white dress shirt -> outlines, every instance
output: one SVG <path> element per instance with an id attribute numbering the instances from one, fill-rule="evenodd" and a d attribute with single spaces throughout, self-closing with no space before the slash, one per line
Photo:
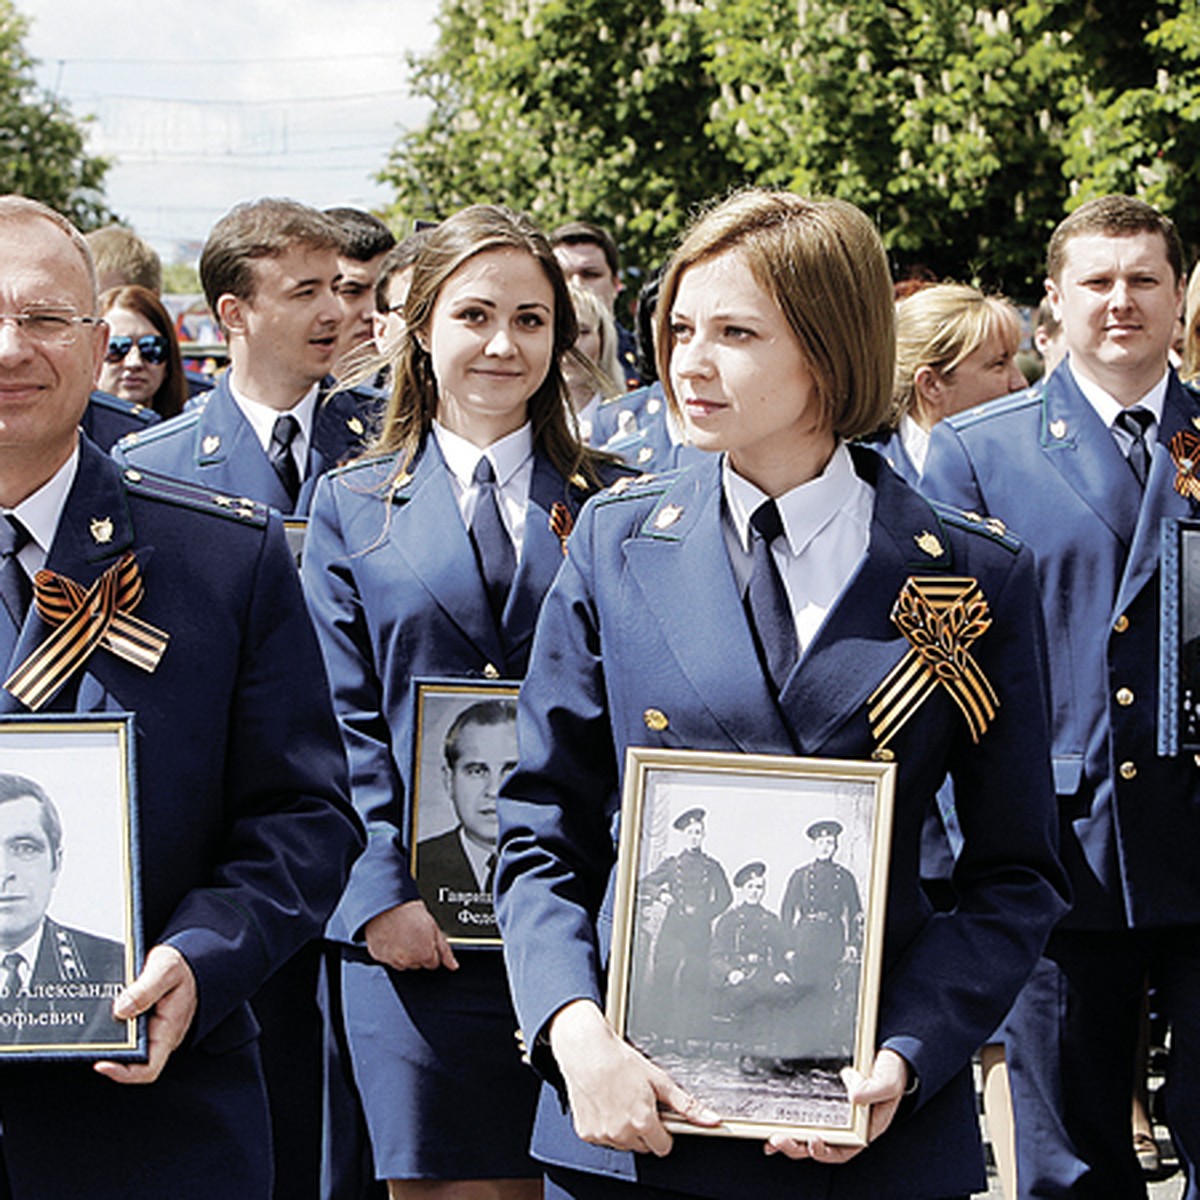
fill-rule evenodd
<path id="1" fill-rule="evenodd" d="M 533 446 L 531 425 L 527 423 L 512 433 L 481 449 L 434 420 L 433 433 L 450 473 L 452 486 L 465 526 L 470 529 L 479 490 L 472 479 L 479 459 L 486 456 L 492 464 L 502 521 L 513 542 L 515 558 L 520 561 L 533 468 Z"/>
<path id="2" fill-rule="evenodd" d="M 292 408 L 284 410 L 276 409 L 250 398 L 237 390 L 230 377 L 230 392 L 234 401 L 251 426 L 265 453 L 269 455 L 270 445 L 276 421 L 280 416 L 289 415 L 295 417 L 299 426 L 299 431 L 289 446 L 297 467 L 299 477 L 302 481 L 307 476 L 308 454 L 320 384 L 314 384 Z"/>
<path id="3" fill-rule="evenodd" d="M 864 558 L 868 546 L 875 490 L 856 474 L 849 450 L 841 441 L 821 475 L 776 498 L 785 533 L 771 547 L 791 604 L 800 652 L 804 652 Z M 768 496 L 734 471 L 726 455 L 722 469 L 725 538 L 740 590 L 744 593 L 749 584 L 752 567 L 750 516 Z"/>

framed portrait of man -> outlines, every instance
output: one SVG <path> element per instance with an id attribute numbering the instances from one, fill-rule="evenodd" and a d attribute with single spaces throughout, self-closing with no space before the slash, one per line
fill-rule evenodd
<path id="1" fill-rule="evenodd" d="M 1183 751 L 1200 752 L 1200 520 L 1172 518 L 1162 522 L 1160 614 L 1160 686 L 1158 732 L 1158 749 L 1161 754 L 1173 755 Z"/>
<path id="2" fill-rule="evenodd" d="M 146 1057 L 145 1020 L 116 1021 L 111 1013 L 114 997 L 136 977 L 143 951 L 136 869 L 136 829 L 131 716 L 72 716 L 7 717 L 0 720 L 0 1059 L 76 1058 L 141 1061 Z"/>
<path id="3" fill-rule="evenodd" d="M 628 753 L 621 819 L 614 931 L 607 1000 L 608 1015 L 617 1031 L 723 1119 L 717 1130 L 679 1123 L 670 1126 L 682 1132 L 762 1138 L 777 1130 L 842 1144 L 865 1145 L 867 1110 L 850 1103 L 840 1070 L 850 1065 L 868 1074 L 875 1047 L 895 764 L 633 747 Z"/>
<path id="4" fill-rule="evenodd" d="M 451 943 L 498 947 L 500 943 L 493 901 L 497 830 L 497 794 L 501 783 L 517 764 L 516 705 L 519 686 L 514 682 L 422 679 L 416 681 L 416 712 L 409 830 L 410 866 L 423 900 Z"/>

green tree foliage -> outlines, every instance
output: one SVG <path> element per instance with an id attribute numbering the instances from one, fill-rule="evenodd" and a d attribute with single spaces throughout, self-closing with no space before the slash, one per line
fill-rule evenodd
<path id="1" fill-rule="evenodd" d="M 938 276 L 981 281 L 1023 298 L 1037 297 L 1047 234 L 1068 209 L 1088 196 L 1114 190 L 1137 193 L 1174 213 L 1188 242 L 1200 243 L 1200 214 L 1184 203 L 1200 180 L 1200 0 L 1131 4 L 1124 0 L 1037 0 L 1001 5 L 945 0 L 475 0 L 443 0 L 438 45 L 417 63 L 416 88 L 435 102 L 428 125 L 401 138 L 382 177 L 396 186 L 396 213 L 440 216 L 474 200 L 503 200 L 532 212 L 547 226 L 572 217 L 592 218 L 615 229 L 629 261 L 653 266 L 668 250 L 695 204 L 747 181 L 850 199 L 876 218 L 899 273 L 924 265 Z"/>
<path id="2" fill-rule="evenodd" d="M 58 100 L 37 88 L 33 74 L 33 62 L 22 45 L 29 23 L 8 0 L 0 0 L 0 193 L 17 193 L 42 201 L 70 218 L 83 230 L 91 229 L 114 219 L 103 198 L 102 189 L 108 161 L 84 153 L 84 136 L 80 124 Z"/>

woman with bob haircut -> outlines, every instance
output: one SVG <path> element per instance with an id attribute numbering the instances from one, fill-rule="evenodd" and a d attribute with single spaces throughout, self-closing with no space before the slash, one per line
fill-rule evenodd
<path id="1" fill-rule="evenodd" d="M 665 276 L 657 317 L 660 372 L 692 445 L 710 453 L 678 471 L 615 489 L 586 505 L 542 612 L 518 711 L 519 764 L 502 789 L 497 904 L 512 990 L 526 1045 L 544 1083 L 532 1151 L 546 1166 L 547 1196 L 612 1200 L 690 1196 L 948 1197 L 986 1188 L 971 1074 L 971 1055 L 1004 1015 L 1065 905 L 1063 875 L 1055 854 L 1043 645 L 1032 555 L 1009 536 L 983 532 L 964 516 L 933 508 L 870 451 L 847 442 L 882 423 L 893 378 L 893 305 L 884 249 L 870 220 L 848 203 L 753 190 L 734 195 L 701 217 L 685 237 Z M 629 745 L 845 759 L 893 758 L 897 774 L 876 1058 L 865 1074 L 846 1073 L 849 1096 L 871 1108 L 867 1149 L 775 1134 L 764 1142 L 707 1136 L 671 1136 L 662 1122 L 665 1109 L 710 1132 L 717 1117 L 614 1032 L 602 1014 L 623 764 Z M 985 730 L 972 730 L 944 685 L 919 705 L 881 751 L 867 702 L 913 648 L 892 618 L 900 594 L 963 576 L 976 581 L 991 622 L 969 649 L 1000 701 Z M 957 909 L 934 917 L 918 883 L 921 824 L 947 771 L 958 786 L 965 841 L 955 869 Z"/>
<path id="2" fill-rule="evenodd" d="M 415 263 L 392 392 L 373 451 L 322 480 L 314 502 L 302 565 L 306 592 L 325 656 L 352 777 L 354 799 L 370 835 L 326 934 L 340 949 L 340 994 L 345 1037 L 380 1179 L 389 1180 L 390 1195 L 518 1200 L 541 1195 L 536 1166 L 526 1153 L 537 1086 L 520 1058 L 500 950 L 478 944 L 478 924 L 443 928 L 423 900 L 410 841 L 416 679 L 432 677 L 478 684 L 523 678 L 540 603 L 563 558 L 566 537 L 585 498 L 613 473 L 609 460 L 580 446 L 569 430 L 560 360 L 575 339 L 576 323 L 561 270 L 544 237 L 524 216 L 483 204 L 462 210 L 432 230 Z M 494 844 L 480 844 L 481 827 L 494 822 L 496 777 L 513 762 L 482 755 L 472 768 L 491 796 L 474 824 L 463 817 L 458 859 L 477 893 L 489 893 Z M 490 900 L 479 899 L 471 913 L 495 930 Z M 476 934 L 476 945 L 454 947 L 450 938 Z M 496 554 L 507 559 L 507 580 L 496 574 Z"/>
<path id="3" fill-rule="evenodd" d="M 109 342 L 97 382 L 100 389 L 120 398 L 152 409 L 166 420 L 182 411 L 188 392 L 178 340 L 169 314 L 154 293 L 139 285 L 127 285 L 109 289 L 100 296 L 98 311 L 109 327 Z"/>
<path id="4" fill-rule="evenodd" d="M 590 445 L 594 415 L 599 405 L 623 392 L 624 373 L 620 361 L 615 321 L 611 311 L 594 293 L 570 283 L 569 292 L 578 325 L 578 337 L 575 345 L 564 357 L 562 367 L 572 409 L 583 441 Z"/>
<path id="5" fill-rule="evenodd" d="M 868 440 L 910 484 L 918 481 L 923 468 L 930 430 L 943 418 L 1023 388 L 1027 383 L 1015 360 L 1020 340 L 1019 316 L 1009 301 L 962 284 L 944 283 L 925 287 L 900 300 L 896 306 L 896 365 L 892 407 L 886 431 Z"/>

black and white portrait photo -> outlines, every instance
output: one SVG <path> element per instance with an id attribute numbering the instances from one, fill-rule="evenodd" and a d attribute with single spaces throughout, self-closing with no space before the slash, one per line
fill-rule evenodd
<path id="1" fill-rule="evenodd" d="M 110 1057 L 115 1050 L 137 1048 L 136 1023 L 114 1021 L 111 1002 L 134 974 L 137 931 L 131 863 L 131 815 L 125 769 L 124 724 L 107 729 L 81 724 L 14 721 L 0 724 L 0 1056 L 62 1056 L 94 1052 L 93 1057 Z"/>
<path id="2" fill-rule="evenodd" d="M 465 686 L 459 681 L 452 685 L 420 685 L 416 782 L 413 809 L 413 872 L 426 905 L 450 940 L 499 945 L 492 895 L 496 862 L 497 794 L 501 783 L 517 764 L 516 689 L 511 687 Z"/>

